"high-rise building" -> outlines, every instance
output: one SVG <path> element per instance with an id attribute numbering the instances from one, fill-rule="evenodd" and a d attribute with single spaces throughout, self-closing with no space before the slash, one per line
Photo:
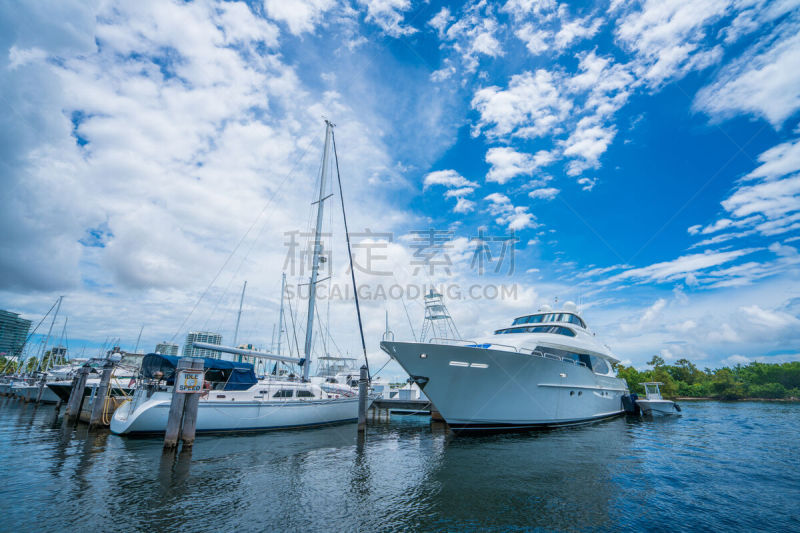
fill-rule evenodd
<path id="1" fill-rule="evenodd" d="M 222 335 L 217 333 L 209 332 L 190 332 L 187 335 L 182 354 L 185 357 L 202 357 L 219 358 L 220 353 L 212 350 L 196 348 L 193 345 L 194 342 L 201 342 L 211 344 L 220 345 L 222 341 Z"/>
<path id="2" fill-rule="evenodd" d="M 164 354 L 162 355 L 178 356 L 179 345 L 165 341 L 164 342 L 158 343 L 155 348 L 155 353 Z"/>
<path id="3" fill-rule="evenodd" d="M 26 319 L 20 318 L 18 313 L 0 310 L 0 356 L 8 357 L 11 356 L 19 356 L 25 344 L 31 325 L 31 321 Z"/>

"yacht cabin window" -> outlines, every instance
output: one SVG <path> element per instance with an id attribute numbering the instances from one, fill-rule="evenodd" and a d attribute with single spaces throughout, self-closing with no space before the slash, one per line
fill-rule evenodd
<path id="1" fill-rule="evenodd" d="M 585 329 L 586 325 L 580 317 L 571 313 L 547 313 L 543 314 L 538 314 L 520 317 L 514 320 L 513 325 L 554 322 L 566 322 L 575 324 Z"/>
<path id="2" fill-rule="evenodd" d="M 306 398 L 310 397 L 314 398 L 314 394 L 310 391 L 304 390 L 298 390 L 297 393 L 297 397 L 306 397 Z"/>
<path id="3" fill-rule="evenodd" d="M 609 370 L 609 367 L 606 361 L 600 357 L 592 356 L 591 358 L 592 368 L 595 373 L 602 374 L 608 374 Z"/>
<path id="4" fill-rule="evenodd" d="M 528 327 L 507 328 L 495 331 L 495 334 L 522 333 L 545 333 L 558 334 L 571 337 L 575 337 L 576 336 L 575 332 L 568 328 L 560 326 L 532 326 Z"/>
<path id="5" fill-rule="evenodd" d="M 280 390 L 276 392 L 273 396 L 273 398 L 289 398 L 293 396 L 294 391 L 290 389 L 289 390 L 283 389 L 285 390 Z"/>

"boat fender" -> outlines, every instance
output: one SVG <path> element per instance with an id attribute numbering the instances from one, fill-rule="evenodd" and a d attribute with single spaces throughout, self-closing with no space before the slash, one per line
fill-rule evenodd
<path id="1" fill-rule="evenodd" d="M 674 403 L 674 405 L 675 409 L 679 412 L 683 412 L 682 411 L 680 407 L 677 403 Z"/>

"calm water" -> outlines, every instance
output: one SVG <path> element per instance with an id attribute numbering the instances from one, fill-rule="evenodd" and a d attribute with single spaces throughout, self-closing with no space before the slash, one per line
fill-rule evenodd
<path id="1" fill-rule="evenodd" d="M 253 435 L 198 438 L 191 455 L 163 456 L 160 439 L 124 439 L 104 432 L 88 433 L 85 426 L 63 431 L 52 407 L 35 407 L 4 398 L 0 402 L 0 528 L 4 531 L 56 531 L 70 529 L 103 531 L 292 530 L 322 531 L 425 530 L 739 530 L 800 531 L 800 404 L 683 402 L 683 418 L 648 422 L 621 418 L 588 426 L 543 432 L 474 437 L 453 435 L 431 425 L 426 417 L 393 417 L 391 422 L 370 426 L 365 444 L 358 445 L 354 425 Z"/>

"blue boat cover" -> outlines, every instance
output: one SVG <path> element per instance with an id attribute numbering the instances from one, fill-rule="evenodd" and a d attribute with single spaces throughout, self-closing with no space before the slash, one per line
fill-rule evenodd
<path id="1" fill-rule="evenodd" d="M 207 381 L 224 382 L 224 390 L 246 390 L 258 382 L 254 372 L 254 367 L 251 363 L 234 362 L 211 358 L 203 358 Z M 165 379 L 168 385 L 173 385 L 175 373 L 180 357 L 153 353 L 149 353 L 143 359 L 141 369 L 142 374 L 145 378 L 153 379 L 156 372 L 161 372 L 161 379 Z"/>

